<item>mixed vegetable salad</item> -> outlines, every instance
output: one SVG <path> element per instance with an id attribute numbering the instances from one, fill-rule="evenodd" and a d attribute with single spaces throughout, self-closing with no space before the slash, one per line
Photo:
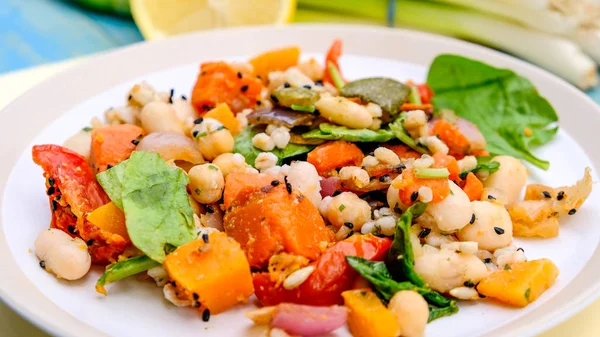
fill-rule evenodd
<path id="1" fill-rule="evenodd" d="M 269 51 L 243 63 L 217 61 L 202 63 L 190 98 L 156 90 L 146 83 L 137 84 L 128 92 L 125 106 L 105 111 L 105 122 L 96 119 L 62 145 L 34 145 L 33 160 L 43 168 L 52 219 L 49 229 L 41 232 L 34 245 L 42 268 L 64 280 L 76 280 L 86 275 L 92 264 L 106 266 L 95 289 L 106 296 L 109 284 L 140 273 L 163 289 L 165 299 L 177 306 L 195 308 L 206 321 L 255 295 L 262 307 L 246 313 L 254 323 L 270 325 L 272 335 L 318 336 L 347 324 L 353 336 L 421 336 L 428 322 L 458 312 L 457 301 L 496 301 L 518 307 L 528 306 L 553 284 L 560 271 L 549 259 L 528 260 L 523 249 L 514 245 L 513 237 L 557 237 L 562 218 L 575 215 L 591 191 L 592 183 L 589 167 L 573 186 L 552 187 L 527 183 L 528 171 L 522 160 L 546 170 L 550 164 L 530 150 L 546 143 L 557 133 L 557 113 L 528 80 L 512 72 L 456 55 L 440 55 L 431 64 L 426 83 L 402 82 L 388 78 L 345 79 L 341 70 L 342 42 L 335 40 L 322 64 L 313 58 L 301 62 L 297 46 Z"/>

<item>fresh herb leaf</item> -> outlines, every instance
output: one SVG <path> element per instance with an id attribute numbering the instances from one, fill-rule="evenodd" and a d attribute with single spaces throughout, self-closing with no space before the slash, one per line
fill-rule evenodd
<path id="1" fill-rule="evenodd" d="M 325 123 L 319 124 L 319 129 L 312 130 L 307 133 L 302 134 L 302 137 L 308 139 L 342 140 L 353 142 L 386 142 L 394 138 L 393 134 L 390 130 L 382 129 L 375 131 L 367 129 L 351 129 L 346 127 Z"/>
<path id="2" fill-rule="evenodd" d="M 408 133 L 404 128 L 402 124 L 406 117 L 406 113 L 401 113 L 393 122 L 388 125 L 390 129 L 393 133 L 396 138 L 397 138 L 403 143 L 410 147 L 414 150 L 422 154 L 427 154 L 429 153 L 428 149 L 418 144 Z"/>
<path id="3" fill-rule="evenodd" d="M 125 160 L 116 165 L 109 169 L 96 175 L 96 178 L 113 203 L 123 211 L 122 194 L 122 189 L 124 178 L 123 176 L 128 160 Z"/>
<path id="4" fill-rule="evenodd" d="M 530 293 L 531 289 L 529 288 L 527 288 L 524 294 L 526 299 L 527 299 L 528 302 L 530 298 Z"/>
<path id="5" fill-rule="evenodd" d="M 423 214 L 427 206 L 425 203 L 417 202 L 406 210 L 397 223 L 393 242 L 389 251 L 387 261 L 387 265 L 390 269 L 392 275 L 395 280 L 405 280 L 409 281 L 417 286 L 421 287 L 425 286 L 425 281 L 414 271 L 414 257 L 413 248 L 410 239 L 410 230 L 413 220 Z"/>
<path id="6" fill-rule="evenodd" d="M 125 278 L 145 271 L 155 267 L 160 266 L 160 263 L 153 260 L 146 255 L 142 255 L 118 262 L 107 266 L 105 271 L 101 277 L 98 280 L 96 284 L 96 290 L 101 293 L 106 294 L 104 287 L 107 284 L 115 282 Z"/>
<path id="7" fill-rule="evenodd" d="M 82 131 L 87 132 L 89 132 L 93 130 L 92 127 L 87 126 L 83 128 L 82 127 Z"/>
<path id="8" fill-rule="evenodd" d="M 451 301 L 451 303 L 449 306 L 441 308 L 430 308 L 428 320 L 428 323 L 439 318 L 452 315 L 458 312 L 458 306 L 457 306 L 455 301 Z"/>
<path id="9" fill-rule="evenodd" d="M 491 157 L 477 157 L 478 164 L 477 165 L 474 169 L 462 172 L 459 175 L 461 179 L 465 179 L 469 172 L 477 173 L 478 172 L 483 172 L 487 171 L 490 175 L 491 174 L 495 172 L 499 169 L 500 165 L 500 163 L 495 161 L 491 161 Z"/>
<path id="10" fill-rule="evenodd" d="M 342 90 L 345 85 L 345 83 L 336 65 L 331 62 L 329 62 L 327 66 L 329 74 L 334 84 L 338 90 Z"/>
<path id="11" fill-rule="evenodd" d="M 509 70 L 496 68 L 481 62 L 455 55 L 439 55 L 433 62 L 429 70 L 427 82 L 434 92 L 433 103 L 437 109 L 451 109 L 458 115 L 474 123 L 486 138 L 488 152 L 497 155 L 505 154 L 526 160 L 543 169 L 548 169 L 550 163 L 531 154 L 531 148 L 545 144 L 552 139 L 559 129 L 555 124 L 559 120 L 556 112 L 547 100 L 539 94 L 530 81 Z M 524 131 L 528 127 L 532 132 L 528 137 Z"/>
<path id="12" fill-rule="evenodd" d="M 506 264 L 505 263 L 504 270 L 510 270 L 513 269 L 509 266 L 511 265 Z"/>
<path id="13" fill-rule="evenodd" d="M 357 97 L 364 101 L 371 102 L 379 105 L 382 109 L 384 113 L 383 120 L 388 121 L 392 120 L 398 113 L 403 103 L 408 101 L 411 91 L 410 87 L 393 79 L 385 78 L 364 78 L 346 84 L 339 94 L 345 97 Z"/>
<path id="14" fill-rule="evenodd" d="M 252 143 L 252 138 L 259 132 L 257 127 L 249 127 L 244 130 L 234 137 L 234 142 L 235 140 L 233 152 L 242 154 L 245 158 L 247 164 L 254 166 L 254 163 L 257 156 L 264 151 L 254 147 Z M 315 145 L 295 144 L 290 143 L 283 149 L 276 148 L 269 152 L 275 154 L 278 158 L 278 164 L 281 164 L 284 159 L 289 158 L 308 153 L 315 147 Z"/>
<path id="15" fill-rule="evenodd" d="M 339 208 L 338 208 L 340 212 L 341 212 L 347 207 L 343 204 L 340 204 Z"/>

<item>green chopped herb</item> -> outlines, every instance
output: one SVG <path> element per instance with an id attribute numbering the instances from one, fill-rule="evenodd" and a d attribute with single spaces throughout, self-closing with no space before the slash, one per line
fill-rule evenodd
<path id="1" fill-rule="evenodd" d="M 213 165 L 208 165 L 208 168 L 212 170 L 219 171 L 219 168 Z"/>
<path id="2" fill-rule="evenodd" d="M 432 179 L 437 178 L 441 179 L 442 178 L 447 178 L 450 174 L 447 168 L 416 168 L 415 167 L 414 172 L 417 178 Z"/>
<path id="3" fill-rule="evenodd" d="M 507 264 L 505 264 L 504 269 L 505 270 L 511 270 L 512 268 Z"/>
<path id="4" fill-rule="evenodd" d="M 296 111 L 311 112 L 311 113 L 315 111 L 315 107 L 314 105 L 308 106 L 299 105 L 295 104 L 291 104 L 291 109 Z"/>
<path id="5" fill-rule="evenodd" d="M 328 70 L 331 77 L 334 83 L 334 84 L 338 90 L 342 90 L 345 84 L 343 79 L 337 68 L 332 62 L 328 63 Z"/>
<path id="6" fill-rule="evenodd" d="M 88 126 L 87 126 L 81 129 L 83 130 L 81 131 L 88 132 L 92 131 L 92 128 Z"/>
<path id="7" fill-rule="evenodd" d="M 338 209 L 339 209 L 340 213 L 341 212 L 347 207 L 343 204 L 341 204 Z"/>
<path id="8" fill-rule="evenodd" d="M 201 190 L 197 188 L 193 191 L 198 195 L 201 193 Z"/>
<path id="9" fill-rule="evenodd" d="M 524 296 L 525 294 L 525 298 L 527 299 L 528 302 L 530 298 L 530 288 L 526 288 L 528 289 L 526 290 Z"/>
<path id="10" fill-rule="evenodd" d="M 411 90 L 409 98 L 409 102 L 415 104 L 419 105 L 422 104 L 421 98 L 417 88 L 416 86 L 411 86 Z"/>

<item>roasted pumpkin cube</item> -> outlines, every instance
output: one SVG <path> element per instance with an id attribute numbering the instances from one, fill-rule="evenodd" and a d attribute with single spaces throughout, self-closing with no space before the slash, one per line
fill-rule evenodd
<path id="1" fill-rule="evenodd" d="M 551 204 L 544 200 L 525 200 L 515 203 L 509 210 L 509 214 L 513 223 L 513 235 L 516 237 L 538 237 L 547 238 L 556 237 L 559 232 L 559 226 L 558 213 L 553 211 Z"/>
<path id="2" fill-rule="evenodd" d="M 400 326 L 395 314 L 385 307 L 381 301 L 373 291 L 368 289 L 349 290 L 342 293 L 345 305 L 349 310 L 347 322 L 350 331 L 354 337 L 395 337 L 399 335 L 400 331 Z"/>
<path id="3" fill-rule="evenodd" d="M 117 207 L 113 202 L 110 202 L 96 209 L 87 215 L 87 220 L 103 231 L 113 234 L 117 234 L 124 238 L 129 243 L 131 242 L 126 227 L 125 216 L 122 210 Z"/>
<path id="4" fill-rule="evenodd" d="M 507 304 L 519 307 L 524 307 L 535 300 L 554 283 L 559 274 L 559 270 L 553 262 L 548 259 L 540 259 L 529 261 L 509 264 L 507 268 L 492 273 L 478 284 L 477 289 L 479 293 L 486 296 Z"/>

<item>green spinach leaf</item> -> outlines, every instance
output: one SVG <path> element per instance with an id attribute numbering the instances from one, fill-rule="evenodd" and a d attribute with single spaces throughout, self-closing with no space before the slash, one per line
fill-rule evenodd
<path id="1" fill-rule="evenodd" d="M 366 129 L 352 129 L 342 126 L 335 125 L 327 123 L 323 123 L 319 125 L 319 129 L 316 129 L 302 135 L 303 138 L 310 139 L 341 140 L 352 142 L 386 142 L 390 140 L 395 136 L 387 129 L 381 129 L 377 131 Z"/>
<path id="2" fill-rule="evenodd" d="M 126 160 L 121 162 L 113 167 L 107 170 L 96 175 L 96 178 L 113 203 L 123 211 L 122 194 L 123 174 L 128 161 Z"/>
<path id="3" fill-rule="evenodd" d="M 500 163 L 495 161 L 491 161 L 492 157 L 483 156 L 481 157 L 477 157 L 478 164 L 474 169 L 461 172 L 459 176 L 461 179 L 465 179 L 468 173 L 472 172 L 474 173 L 487 171 L 490 174 L 495 172 L 500 168 Z"/>
<path id="4" fill-rule="evenodd" d="M 249 126 L 244 130 L 234 137 L 234 148 L 233 152 L 242 154 L 245 158 L 247 164 L 254 166 L 254 163 L 257 156 L 264 151 L 254 147 L 252 143 L 252 138 L 259 133 L 256 127 Z M 316 145 L 296 144 L 289 143 L 284 149 L 280 149 L 276 148 L 269 152 L 275 154 L 278 158 L 278 164 L 281 164 L 284 159 L 293 157 L 310 152 Z"/>
<path id="5" fill-rule="evenodd" d="M 531 154 L 531 148 L 545 144 L 552 139 L 559 129 L 555 124 L 559 120 L 556 112 L 547 100 L 540 95 L 529 80 L 509 70 L 496 68 L 481 62 L 456 55 L 445 54 L 436 57 L 429 70 L 427 82 L 434 92 L 433 103 L 436 109 L 452 109 L 457 115 L 475 123 L 487 140 L 487 150 L 491 153 L 497 155 L 505 154 L 526 160 L 543 169 L 548 169 L 550 163 Z"/>
<path id="6" fill-rule="evenodd" d="M 393 117 L 397 115 L 403 103 L 408 101 L 411 91 L 410 87 L 393 79 L 387 78 L 364 78 L 345 84 L 340 93 L 344 97 L 357 97 L 364 101 L 376 103 L 381 107 L 384 113 L 383 120 L 390 121 Z"/>
<path id="7" fill-rule="evenodd" d="M 425 281 L 414 271 L 414 256 L 413 249 L 410 238 L 410 229 L 414 220 L 425 212 L 427 205 L 426 203 L 417 202 L 406 210 L 397 223 L 393 242 L 388 254 L 387 263 L 395 280 L 405 280 L 409 281 L 417 286 L 421 287 L 425 286 Z"/>

